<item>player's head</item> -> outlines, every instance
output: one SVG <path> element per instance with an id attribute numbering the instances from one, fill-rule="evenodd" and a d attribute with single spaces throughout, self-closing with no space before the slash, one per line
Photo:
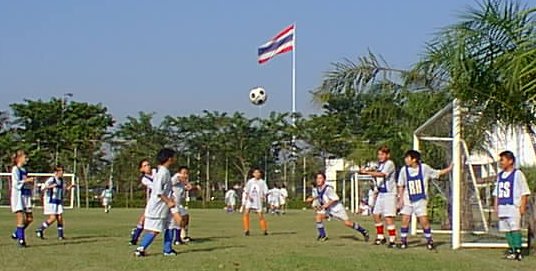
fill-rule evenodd
<path id="1" fill-rule="evenodd" d="M 189 168 L 186 166 L 180 166 L 177 172 L 180 180 L 185 181 L 187 181 L 189 177 Z"/>
<path id="2" fill-rule="evenodd" d="M 408 166 L 414 166 L 420 163 L 421 163 L 421 155 L 418 151 L 414 150 L 410 150 L 405 153 L 404 158 L 405 164 Z"/>
<path id="3" fill-rule="evenodd" d="M 251 174 L 253 178 L 258 180 L 263 178 L 264 177 L 264 173 L 262 169 L 258 167 L 254 167 L 251 171 Z"/>
<path id="4" fill-rule="evenodd" d="M 107 191 L 109 189 L 109 185 L 106 185 L 105 188 Z"/>
<path id="5" fill-rule="evenodd" d="M 324 185 L 326 181 L 326 176 L 324 172 L 322 171 L 320 171 L 315 174 L 315 182 L 316 186 L 320 186 L 319 187 Z"/>
<path id="6" fill-rule="evenodd" d="M 12 156 L 12 161 L 13 165 L 18 166 L 22 166 L 26 164 L 28 160 L 28 157 L 25 151 L 23 150 L 17 150 Z"/>
<path id="7" fill-rule="evenodd" d="M 513 168 L 515 164 L 516 159 L 512 151 L 504 151 L 499 154 L 500 161 L 499 159 L 499 163 L 502 170 L 509 170 Z"/>
<path id="8" fill-rule="evenodd" d="M 158 153 L 156 157 L 157 162 L 161 165 L 168 167 L 174 164 L 176 160 L 175 154 L 177 153 L 173 150 L 168 148 L 162 148 Z"/>
<path id="9" fill-rule="evenodd" d="M 377 155 L 378 161 L 383 162 L 384 162 L 390 159 L 390 149 L 386 146 L 381 146 L 377 151 Z"/>
<path id="10" fill-rule="evenodd" d="M 56 165 L 54 168 L 54 172 L 55 176 L 60 178 L 63 177 L 64 171 L 64 167 L 61 165 Z"/>
<path id="11" fill-rule="evenodd" d="M 147 159 L 142 159 L 139 163 L 138 167 L 140 172 L 140 173 L 145 174 L 151 174 L 151 165 L 149 160 Z"/>

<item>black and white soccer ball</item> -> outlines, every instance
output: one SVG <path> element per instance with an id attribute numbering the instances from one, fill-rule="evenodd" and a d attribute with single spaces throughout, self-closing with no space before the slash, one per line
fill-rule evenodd
<path id="1" fill-rule="evenodd" d="M 268 97 L 265 89 L 261 87 L 256 87 L 252 89 L 251 88 L 249 95 L 250 100 L 252 104 L 257 105 L 262 105 L 265 103 L 266 103 Z"/>

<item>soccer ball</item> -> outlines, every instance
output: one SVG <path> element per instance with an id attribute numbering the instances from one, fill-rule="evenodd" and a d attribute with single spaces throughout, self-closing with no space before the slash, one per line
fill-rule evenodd
<path id="1" fill-rule="evenodd" d="M 261 87 L 256 87 L 250 90 L 250 92 L 249 97 L 251 102 L 255 105 L 260 105 L 264 104 L 267 100 L 267 94 L 265 89 Z"/>

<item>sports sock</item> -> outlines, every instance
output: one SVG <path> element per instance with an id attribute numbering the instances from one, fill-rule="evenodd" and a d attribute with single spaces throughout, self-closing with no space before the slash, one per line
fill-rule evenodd
<path id="1" fill-rule="evenodd" d="M 39 231 L 43 231 L 47 229 L 50 225 L 47 221 L 44 221 L 40 227 L 38 229 Z"/>
<path id="2" fill-rule="evenodd" d="M 377 236 L 377 239 L 383 240 L 385 238 L 384 235 L 384 227 L 383 223 L 378 223 L 376 224 L 375 224 Z"/>
<path id="3" fill-rule="evenodd" d="M 319 237 L 326 237 L 326 233 L 324 223 L 322 222 L 316 222 L 316 227 L 318 231 L 319 235 Z"/>
<path id="4" fill-rule="evenodd" d="M 163 251 L 165 253 L 171 252 L 172 250 L 173 233 L 172 230 L 168 229 L 164 230 Z"/>
<path id="5" fill-rule="evenodd" d="M 424 228 L 423 230 L 425 238 L 426 238 L 427 242 L 431 242 L 432 240 L 432 236 L 431 229 L 429 226 L 428 228 Z"/>
<path id="6" fill-rule="evenodd" d="M 143 224 L 139 223 L 134 230 L 132 237 L 132 241 L 135 242 L 137 242 L 140 236 L 143 231 Z"/>
<path id="7" fill-rule="evenodd" d="M 396 226 L 394 225 L 388 225 L 387 228 L 389 237 L 389 241 L 390 243 L 394 243 L 396 238 Z"/>
<path id="8" fill-rule="evenodd" d="M 400 232 L 401 242 L 403 243 L 407 243 L 407 236 L 409 232 L 409 227 L 402 227 L 400 228 Z"/>
<path id="9" fill-rule="evenodd" d="M 64 233 L 63 224 L 57 224 L 58 237 L 64 238 L 62 237 L 64 237 Z"/>
<path id="10" fill-rule="evenodd" d="M 17 238 L 17 239 L 21 240 L 25 240 L 25 227 L 23 226 L 17 226 L 15 234 L 16 234 Z"/>
<path id="11" fill-rule="evenodd" d="M 352 228 L 361 233 L 362 234 L 366 234 L 367 232 L 367 230 L 362 227 L 357 223 L 353 223 Z"/>
<path id="12" fill-rule="evenodd" d="M 512 246 L 513 250 L 515 253 L 519 253 L 521 252 L 522 244 L 522 236 L 520 231 L 513 231 L 512 233 L 511 231 Z"/>
<path id="13" fill-rule="evenodd" d="M 143 237 L 140 245 L 144 250 L 148 248 L 154 240 L 156 236 L 157 235 L 153 232 L 147 232 Z"/>
<path id="14" fill-rule="evenodd" d="M 173 231 L 172 235 L 174 236 L 175 240 L 175 242 L 182 242 L 181 233 L 181 229 L 179 228 L 177 229 L 173 229 Z"/>
<path id="15" fill-rule="evenodd" d="M 261 218 L 260 223 L 260 227 L 262 231 L 266 232 L 268 228 L 267 222 L 265 218 Z"/>
<path id="16" fill-rule="evenodd" d="M 249 214 L 244 214 L 243 219 L 243 227 L 244 231 L 249 231 L 250 227 L 250 219 Z"/>
<path id="17" fill-rule="evenodd" d="M 506 237 L 509 249 L 513 252 L 514 250 L 513 240 L 512 236 L 512 232 L 506 232 L 505 234 L 505 238 Z"/>

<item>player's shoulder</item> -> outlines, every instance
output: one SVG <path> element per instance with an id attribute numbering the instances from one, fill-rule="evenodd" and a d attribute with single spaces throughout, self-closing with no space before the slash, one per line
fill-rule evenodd
<path id="1" fill-rule="evenodd" d="M 520 178 L 525 179 L 526 177 L 522 170 L 518 169 L 516 169 L 515 172 L 516 175 L 515 176 L 516 178 Z"/>
<path id="2" fill-rule="evenodd" d="M 394 161 L 389 159 L 390 160 L 388 160 L 385 162 L 386 166 L 395 167 L 395 165 Z"/>

